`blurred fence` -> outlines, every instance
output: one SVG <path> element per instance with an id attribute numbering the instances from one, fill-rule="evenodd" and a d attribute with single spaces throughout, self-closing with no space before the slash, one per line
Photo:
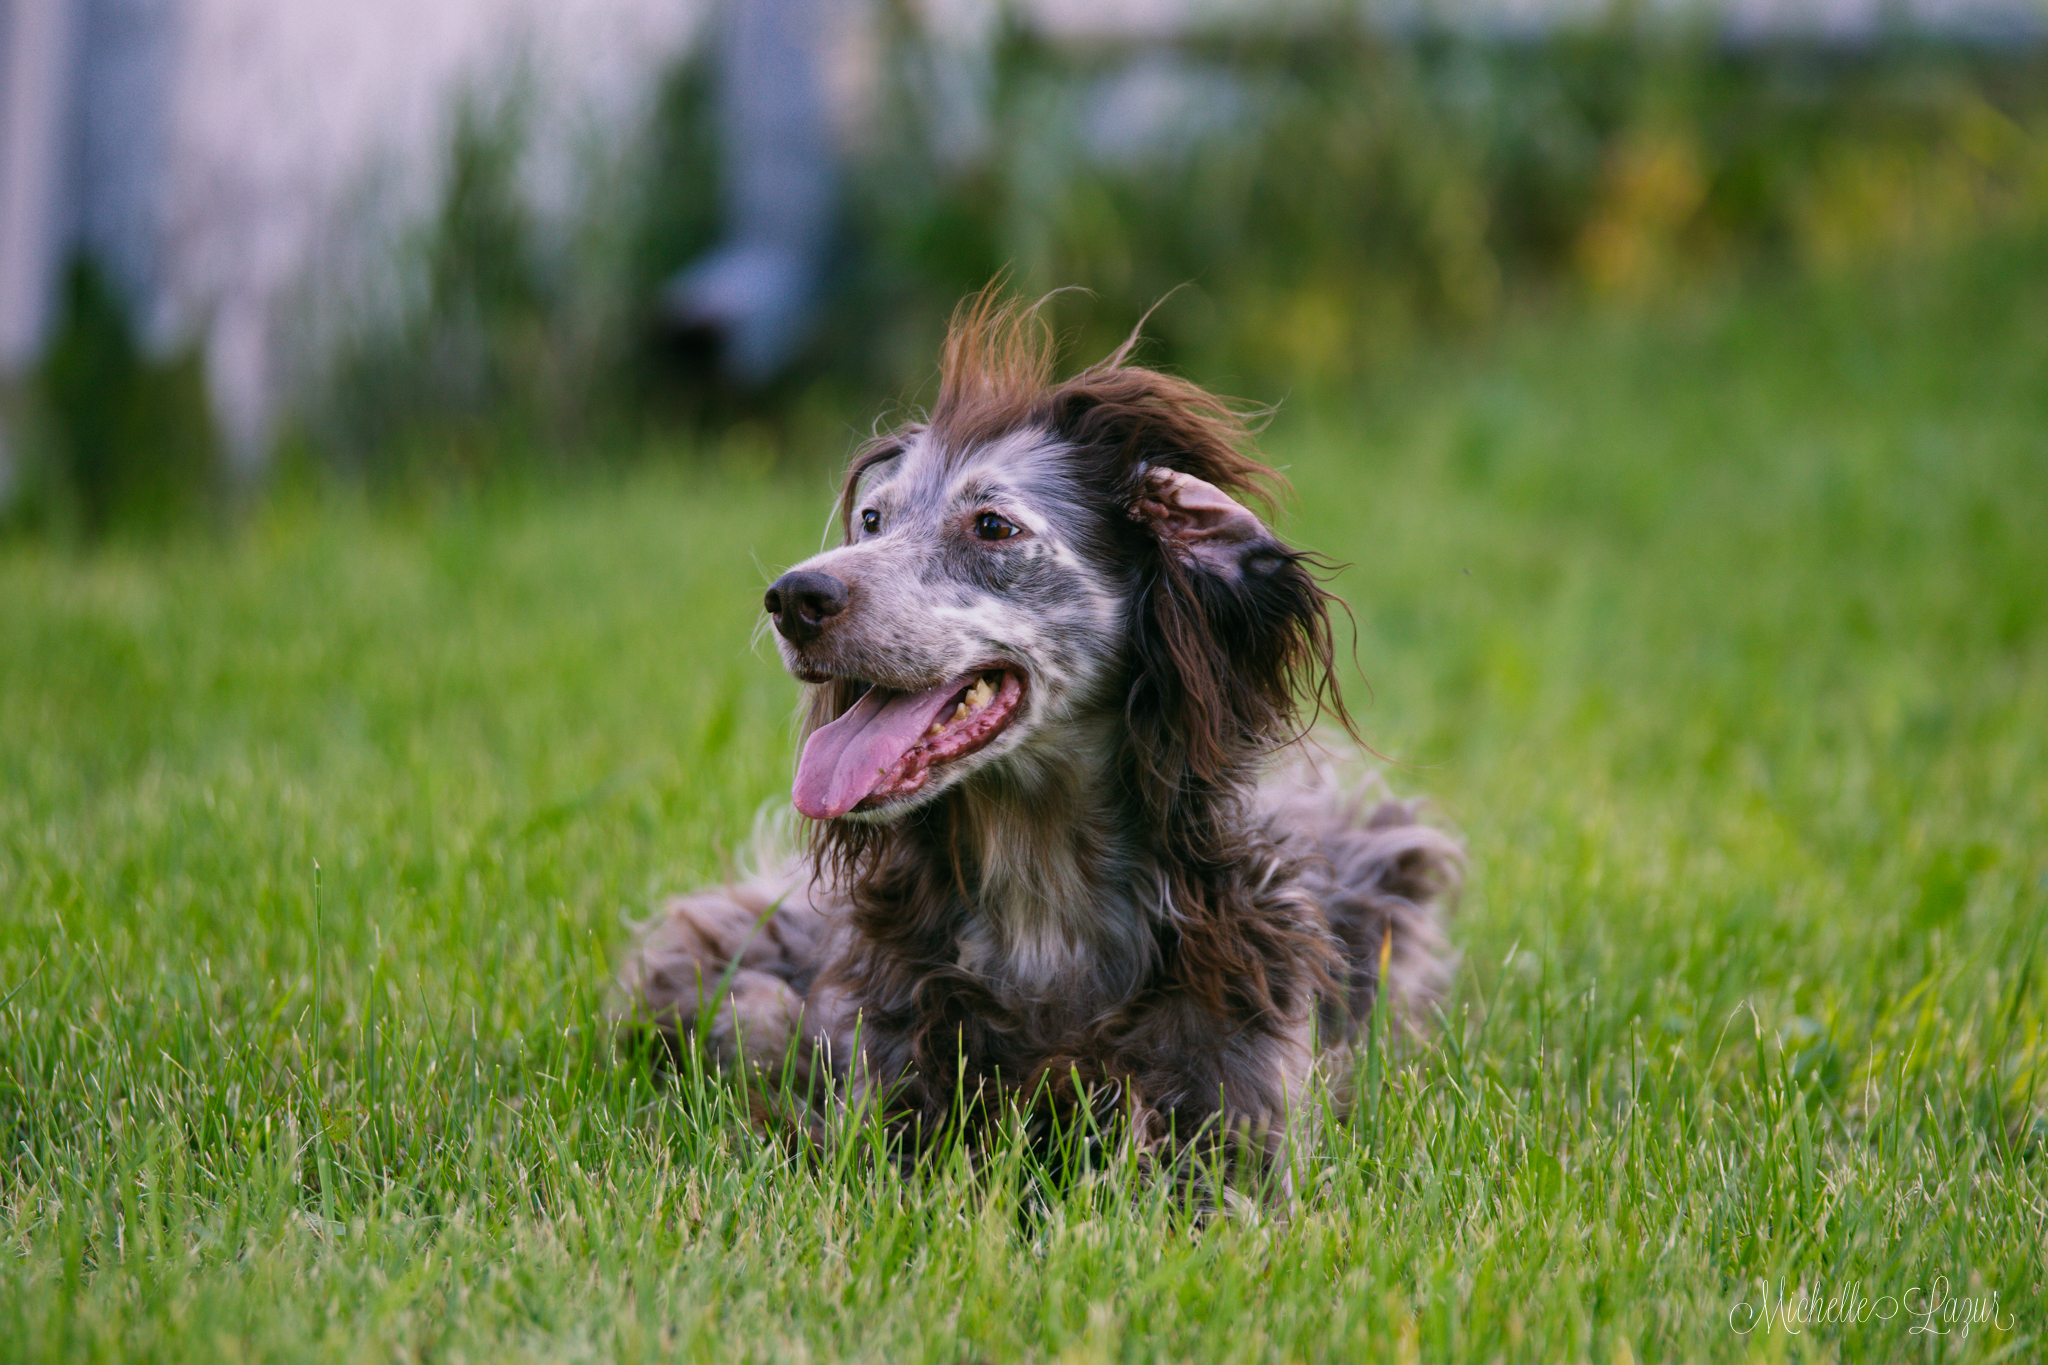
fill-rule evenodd
<path id="1" fill-rule="evenodd" d="M 15 439 L 14 519 L 95 524 L 173 505 L 233 451 L 251 468 L 278 439 L 310 458 L 373 477 L 577 459 L 639 443 L 648 430 L 750 416 L 794 440 L 921 381 L 950 304 L 1002 270 L 1028 292 L 1078 284 L 1093 294 L 1052 305 L 1081 354 L 1103 351 L 1161 297 L 1149 353 L 1262 397 L 1348 380 L 1425 336 L 1480 328 L 1520 304 L 1591 294 L 1646 302 L 1745 271 L 1841 269 L 2038 222 L 2048 214 L 2048 74 L 2038 4 L 1741 2 L 1718 7 L 1497 4 L 1332 8 L 924 4 L 808 0 L 834 161 L 825 231 L 801 335 L 743 385 L 665 305 L 677 274 L 734 230 L 734 183 L 762 163 L 729 135 L 735 76 L 690 6 L 609 0 L 578 22 L 514 0 L 451 7 L 416 43 L 416 80 L 374 82 L 378 42 L 407 41 L 396 0 L 376 0 L 334 31 L 359 80 L 338 118 L 360 145 L 321 132 L 317 45 L 298 44 L 303 92 L 242 71 L 244 119 L 274 102 L 311 121 L 296 141 L 269 131 L 274 156 L 200 154 L 190 97 L 173 92 L 156 284 L 139 291 L 115 252 L 73 253 L 85 267 L 52 274 L 41 322 L 24 329 L 0 415 Z M 62 0 L 14 0 L 0 142 L 21 140 L 23 18 Z M 227 13 L 285 23 L 253 0 L 188 0 L 228 42 Z M 129 16 L 168 13 L 177 0 L 124 0 Z M 0 242 L 0 300 L 6 291 L 15 236 Z M 206 147 L 244 136 L 218 115 Z"/>

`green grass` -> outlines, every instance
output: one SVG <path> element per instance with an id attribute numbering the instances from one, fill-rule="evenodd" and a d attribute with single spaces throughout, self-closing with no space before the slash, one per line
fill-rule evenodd
<path id="1" fill-rule="evenodd" d="M 2048 1039 L 2043 1039 L 2048 863 L 2048 253 L 2038 243 L 1885 276 L 1703 297 L 1677 315 L 1530 321 L 1481 350 L 1422 356 L 1356 395 L 1292 403 L 1268 439 L 1300 489 L 1291 532 L 1343 561 L 1370 689 L 1353 687 L 1368 737 L 1470 837 L 1476 871 L 1456 930 L 1466 961 L 1440 1046 L 1377 1075 L 1351 1127 L 1327 1134 L 1294 1206 L 1192 1226 L 1121 1172 L 1034 1197 L 1014 1169 L 878 1171 L 857 1137 L 800 1162 L 753 1138 L 715 1086 L 664 1087 L 613 1056 L 598 1015 L 629 918 L 717 873 L 789 772 L 793 686 L 749 639 L 763 569 L 806 554 L 824 522 L 824 475 L 756 483 L 656 468 L 561 488 L 366 510 L 340 498 L 280 502 L 234 538 L 78 555 L 20 542 L 0 552 L 0 1359 L 1318 1359 L 2035 1358 L 2048 1331 Z M 1936 1284 L 1998 1304 L 1999 1323 L 1917 1335 L 1908 1309 L 1848 1325 L 1730 1321 L 1804 1290 L 1904 1300 Z"/>

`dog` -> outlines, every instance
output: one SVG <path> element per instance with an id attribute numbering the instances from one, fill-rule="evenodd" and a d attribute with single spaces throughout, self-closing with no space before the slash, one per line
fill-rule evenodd
<path id="1" fill-rule="evenodd" d="M 1227 1133 L 1259 1154 L 1281 1151 L 1319 1068 L 1339 1085 L 1376 1002 L 1412 1031 L 1441 993 L 1451 960 L 1442 924 L 1464 868 L 1461 843 L 1379 789 L 1348 790 L 1312 758 L 1267 771 L 1320 712 L 1353 731 L 1335 677 L 1331 607 L 1318 560 L 1283 543 L 1247 503 L 1270 500 L 1280 479 L 1255 457 L 1246 419 L 1191 381 L 1129 363 L 1137 333 L 1104 362 L 1056 382 L 1052 337 L 1035 310 L 987 291 L 957 310 L 943 348 L 938 398 L 928 417 L 875 436 L 850 461 L 836 509 L 841 543 L 776 577 L 763 601 L 787 669 L 807 686 L 805 736 L 791 795 L 810 832 L 806 849 L 738 882 L 675 899 L 650 923 L 619 977 L 631 1013 L 656 1027 L 672 1051 L 699 1045 L 718 1066 L 792 1077 L 803 1094 L 878 1102 L 912 1145 L 1014 1109 L 1093 1107 L 1150 1150 Z"/>

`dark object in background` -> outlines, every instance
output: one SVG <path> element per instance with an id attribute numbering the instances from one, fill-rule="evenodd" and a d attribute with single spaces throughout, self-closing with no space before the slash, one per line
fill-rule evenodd
<path id="1" fill-rule="evenodd" d="M 659 291 L 659 316 L 687 342 L 703 347 L 725 379 L 741 388 L 758 389 L 776 376 L 800 349 L 814 322 L 840 179 L 823 78 L 831 12 L 839 0 L 735 0 L 722 10 L 717 46 L 716 107 L 722 155 L 722 203 L 726 238 L 717 248 L 671 277 Z"/>
<path id="2" fill-rule="evenodd" d="M 220 490 L 216 433 L 207 399 L 202 361 L 193 347 L 169 357 L 151 357 L 139 343 L 119 294 L 93 260 L 79 255 L 67 270 L 59 320 L 32 388 L 21 505 L 16 517 L 65 528 L 95 540 L 117 530 L 155 532 L 174 528 L 204 510 Z"/>
<path id="3" fill-rule="evenodd" d="M 167 326 L 173 232 L 168 206 L 169 120 L 178 36 L 178 7 L 163 0 L 19 0 L 0 9 L 0 521 L 98 537 L 120 526 L 159 527 L 177 523 L 210 498 L 220 478 L 222 422 L 198 355 Z"/>

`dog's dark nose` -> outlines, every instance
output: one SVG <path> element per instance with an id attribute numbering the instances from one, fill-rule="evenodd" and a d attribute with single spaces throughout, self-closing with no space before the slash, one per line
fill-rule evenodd
<path id="1" fill-rule="evenodd" d="M 778 578 L 765 593 L 764 608 L 773 617 L 777 631 L 792 643 L 805 644 L 816 638 L 829 620 L 843 611 L 849 598 L 846 584 L 832 575 L 814 571 L 792 571 Z"/>

